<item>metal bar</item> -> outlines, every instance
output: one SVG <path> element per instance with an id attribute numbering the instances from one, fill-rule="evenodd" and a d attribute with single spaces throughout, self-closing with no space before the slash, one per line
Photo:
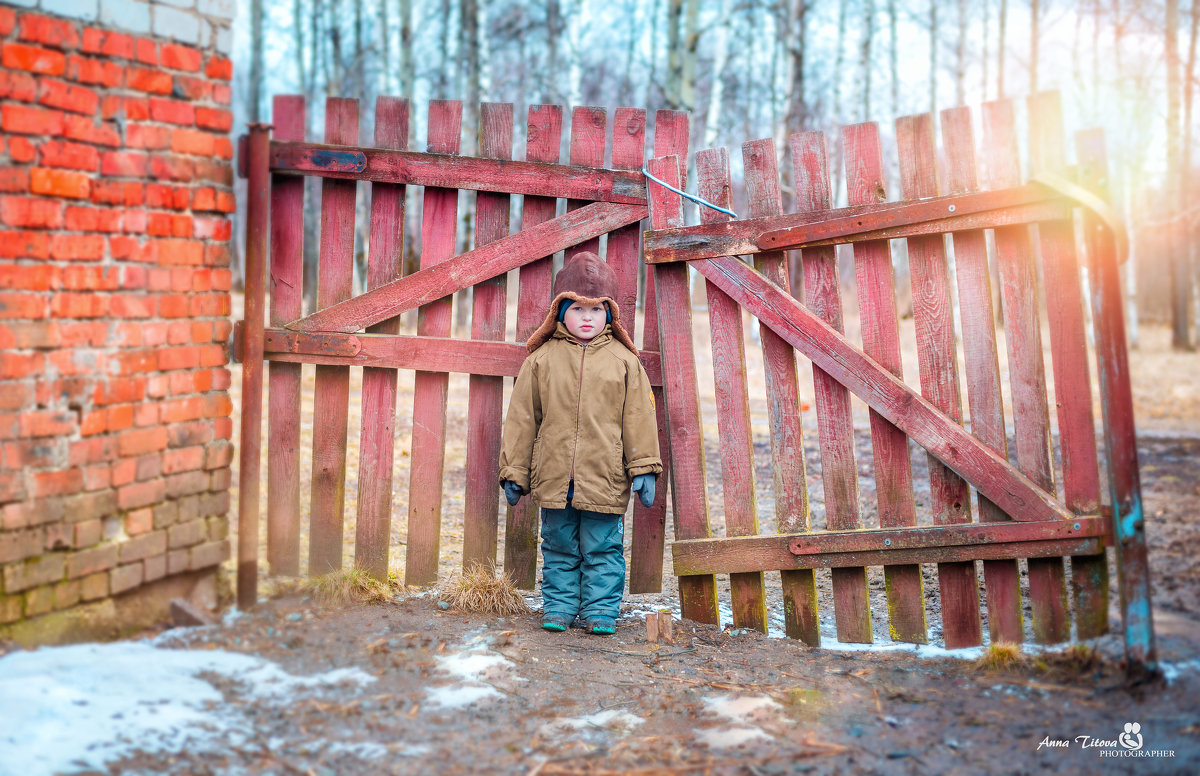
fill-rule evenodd
<path id="1" fill-rule="evenodd" d="M 263 339 L 265 304 L 265 272 L 268 238 L 270 182 L 267 160 L 271 127 L 267 124 L 251 124 L 248 148 L 248 174 L 244 325 L 246 334 L 243 359 L 242 402 L 240 437 L 237 573 L 237 599 L 239 608 L 246 611 L 257 604 L 257 571 L 260 485 L 262 392 L 263 386 Z"/>

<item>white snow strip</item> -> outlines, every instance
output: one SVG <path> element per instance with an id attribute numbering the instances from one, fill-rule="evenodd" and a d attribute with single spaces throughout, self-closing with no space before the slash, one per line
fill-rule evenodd
<path id="1" fill-rule="evenodd" d="M 469 706 L 481 700 L 500 694 L 494 687 L 474 684 L 457 684 L 446 686 L 429 688 L 426 694 L 427 698 L 433 705 L 445 708 L 460 708 Z"/>
<path id="2" fill-rule="evenodd" d="M 752 741 L 771 738 L 767 733 L 756 727 L 724 727 L 720 728 L 713 728 L 697 731 L 697 737 L 699 741 L 714 749 L 725 749 L 738 747 Z"/>
<path id="3" fill-rule="evenodd" d="M 438 665 L 439 669 L 451 674 L 461 681 L 480 681 L 490 673 L 500 670 L 508 670 L 513 667 L 512 663 L 502 655 L 485 651 L 474 650 L 469 652 L 458 653 L 438 658 Z"/>
<path id="4" fill-rule="evenodd" d="M 244 739 L 240 731 L 252 726 L 201 673 L 211 672 L 239 683 L 238 692 L 249 700 L 277 700 L 346 682 L 362 686 L 375 678 L 354 668 L 305 677 L 290 675 L 275 664 L 257 657 L 215 650 L 160 649 L 144 642 L 120 642 L 109 644 L 87 644 L 11 653 L 0 660 L 0 776 L 26 776 L 38 773 L 70 773 L 85 770 L 109 770 L 105 765 L 135 752 L 222 751 Z"/>
<path id="5" fill-rule="evenodd" d="M 703 701 L 707 711 L 714 713 L 734 723 L 748 723 L 752 720 L 774 715 L 782 710 L 782 706 L 769 697 L 761 695 L 717 695 L 704 697 Z"/>
<path id="6" fill-rule="evenodd" d="M 1200 672 L 1200 658 L 1176 663 L 1160 662 L 1159 666 L 1164 678 L 1168 683 L 1172 683 L 1178 679 L 1183 673 L 1189 673 Z"/>
<path id="7" fill-rule="evenodd" d="M 598 729 L 628 729 L 641 725 L 645 720 L 627 711 L 615 709 L 607 709 L 586 716 L 571 718 L 560 718 L 544 724 L 539 731 L 539 735 L 546 736 L 565 734 L 576 731 L 582 731 Z"/>

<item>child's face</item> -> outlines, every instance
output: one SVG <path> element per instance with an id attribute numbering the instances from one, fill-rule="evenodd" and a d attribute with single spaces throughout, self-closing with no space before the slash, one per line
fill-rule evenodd
<path id="1" fill-rule="evenodd" d="M 602 331 L 606 323 L 606 306 L 602 303 L 584 305 L 577 302 L 567 309 L 563 320 L 564 324 L 572 336 L 581 341 L 587 341 L 593 338 Z"/>

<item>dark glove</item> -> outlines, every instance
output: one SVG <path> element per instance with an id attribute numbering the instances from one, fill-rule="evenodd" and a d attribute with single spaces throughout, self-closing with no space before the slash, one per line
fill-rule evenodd
<path id="1" fill-rule="evenodd" d="M 656 474 L 642 474 L 634 477 L 631 488 L 633 492 L 637 493 L 642 504 L 646 507 L 652 506 L 655 500 Z"/>
<path id="2" fill-rule="evenodd" d="M 502 484 L 507 502 L 511 507 L 517 504 L 524 492 L 514 481 L 504 480 Z"/>

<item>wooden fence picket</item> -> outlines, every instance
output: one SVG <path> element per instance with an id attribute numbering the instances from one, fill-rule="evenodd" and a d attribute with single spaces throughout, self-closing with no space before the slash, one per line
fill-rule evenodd
<path id="1" fill-rule="evenodd" d="M 313 405 L 320 409 L 314 413 L 309 568 L 309 575 L 322 575 L 342 568 L 345 495 L 347 432 L 350 376 L 348 367 L 317 365 Z M 355 208 L 357 181 L 324 180 L 322 184 L 320 251 L 318 271 L 317 308 L 325 308 L 352 297 Z M 358 102 L 350 99 L 328 98 L 326 104 L 325 143 L 346 145 L 358 143 Z"/>
<path id="2" fill-rule="evenodd" d="M 899 378 L 903 378 L 893 271 L 888 243 L 884 240 L 854 244 L 854 261 L 858 290 L 863 350 Z M 870 420 L 880 527 L 916 526 L 916 519 L 908 441 L 901 430 L 872 410 Z M 871 122 L 842 128 L 848 197 L 851 205 L 862 205 L 886 200 L 878 126 Z M 918 565 L 891 565 L 884 568 L 890 631 L 894 640 L 921 643 L 927 641 L 922 578 Z M 839 641 L 871 641 L 870 610 L 866 600 L 858 601 L 855 581 L 855 599 L 848 599 L 846 607 L 838 603 Z M 852 572 L 856 580 L 862 571 L 855 568 Z"/>
<path id="3" fill-rule="evenodd" d="M 592 167 L 603 167 L 606 147 L 606 131 L 607 115 L 605 109 L 598 107 L 578 106 L 572 111 L 570 137 L 569 164 Z M 599 238 L 595 237 L 569 248 L 565 252 L 565 259 L 581 252 L 599 253 Z M 567 212 L 578 209 L 588 204 L 581 200 L 567 200 Z"/>

